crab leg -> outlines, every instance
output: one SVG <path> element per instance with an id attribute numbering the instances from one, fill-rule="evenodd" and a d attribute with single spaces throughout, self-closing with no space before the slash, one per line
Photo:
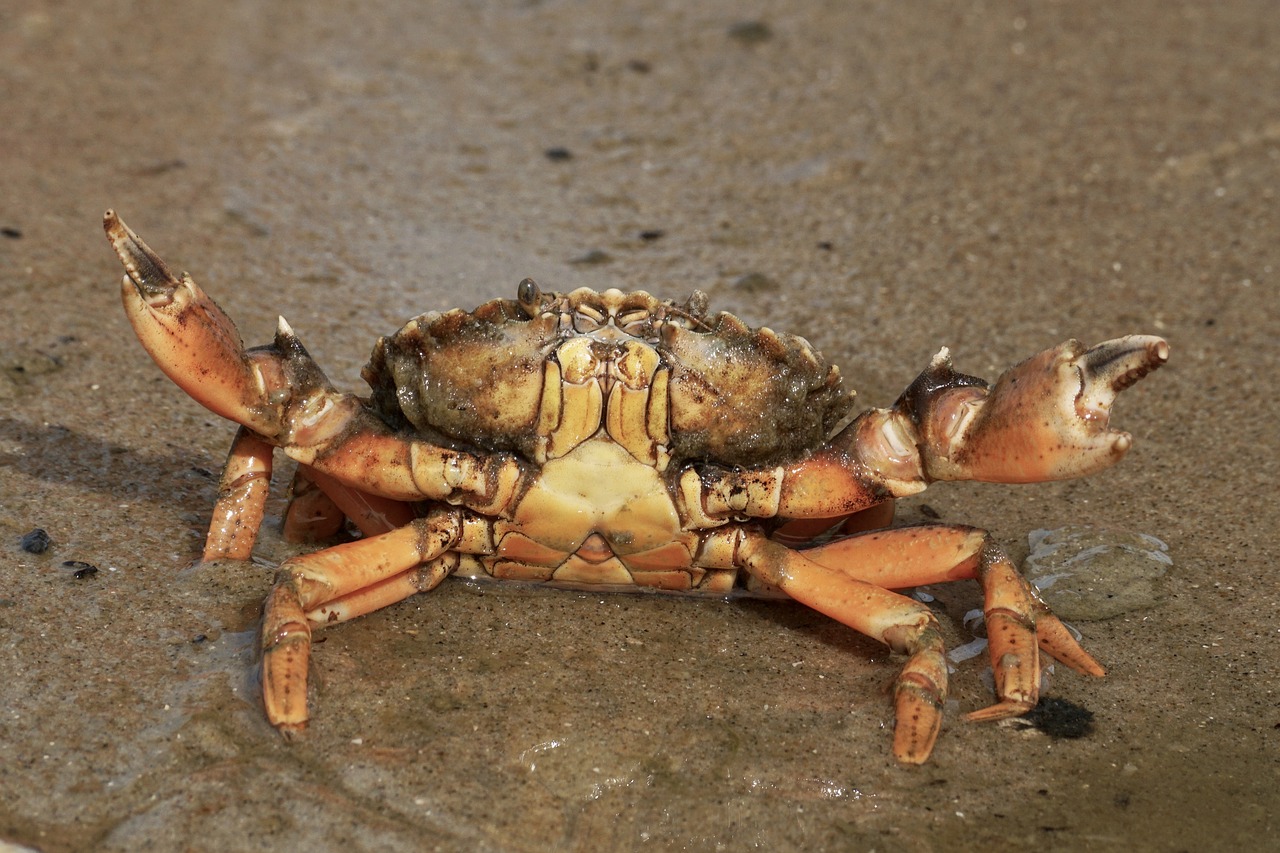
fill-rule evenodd
<path id="1" fill-rule="evenodd" d="M 276 582 L 265 604 L 261 638 L 264 703 L 269 720 L 285 734 L 303 730 L 308 720 L 306 689 L 312 621 L 336 621 L 364 613 L 435 586 L 457 562 L 437 560 L 456 545 L 470 552 L 483 552 L 493 548 L 487 521 L 468 516 L 459 508 L 440 509 L 391 532 L 287 559 L 278 570 Z M 416 576 L 408 571 L 424 563 L 432 564 Z M 345 600 L 348 610 L 333 605 Z"/>
<path id="2" fill-rule="evenodd" d="M 332 539 L 342 530 L 347 517 L 332 499 L 299 467 L 287 490 L 287 503 L 282 516 L 282 535 L 286 541 L 305 544 L 322 542 Z"/>
<path id="3" fill-rule="evenodd" d="M 972 720 L 993 720 L 1023 714 L 1037 703 L 1040 679 L 1040 650 L 1083 673 L 1100 676 L 1105 672 L 1040 601 L 1003 552 L 983 530 L 961 526 L 925 525 L 859 534 L 804 551 L 794 551 L 749 529 L 734 533 L 733 562 L 801 602 L 910 656 L 895 686 L 895 756 L 904 763 L 920 763 L 927 759 L 937 735 L 947 683 L 941 636 L 935 617 L 924 605 L 889 590 L 976 577 L 983 587 L 990 653 L 996 681 L 997 703 L 967 716 Z"/>
<path id="4" fill-rule="evenodd" d="M 245 427 L 241 427 L 236 435 L 220 480 L 219 495 L 214 508 L 203 554 L 203 560 L 230 559 L 243 560 L 249 558 L 262 520 L 271 479 L 273 446 Z"/>
<path id="5" fill-rule="evenodd" d="M 937 738 L 942 720 L 942 707 L 947 687 L 947 666 L 940 627 L 931 611 L 923 604 L 813 560 L 765 537 L 760 531 L 742 530 L 734 551 L 734 562 L 763 582 L 779 588 L 793 598 L 909 657 L 894 686 L 895 719 L 894 756 L 903 763 L 918 764 L 926 760 Z"/>
<path id="6" fill-rule="evenodd" d="M 1074 670 L 1088 675 L 1103 676 L 1106 671 L 1082 648 L 1058 618 L 1047 607 L 989 534 L 977 528 L 958 525 L 925 524 L 916 526 L 870 532 L 841 539 L 801 552 L 809 559 L 873 584 L 893 589 L 977 578 L 983 587 L 992 661 L 998 672 L 1007 647 L 1021 647 L 1022 640 L 992 626 L 1012 624 L 1028 636 L 1034 635 L 1040 649 Z M 997 692 L 1003 701 L 1013 690 Z M 1038 675 L 1031 683 L 1038 685 Z"/>
<path id="7" fill-rule="evenodd" d="M 439 557 L 369 586 L 347 594 L 307 611 L 304 615 L 312 626 L 332 625 L 359 617 L 399 602 L 415 594 L 429 592 L 455 571 L 461 561 L 456 553 L 448 552 Z"/>
<path id="8" fill-rule="evenodd" d="M 314 542 L 329 539 L 339 531 L 345 519 L 350 519 L 366 537 L 385 533 L 409 523 L 416 517 L 413 505 L 355 489 L 306 465 L 300 465 L 291 484 L 290 499 L 284 514 L 284 535 L 287 540 L 297 542 Z"/>

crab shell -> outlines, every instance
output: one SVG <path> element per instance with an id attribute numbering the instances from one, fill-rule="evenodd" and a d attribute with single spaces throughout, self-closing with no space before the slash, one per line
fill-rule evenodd
<path id="1" fill-rule="evenodd" d="M 362 375 L 373 390 L 371 405 L 391 424 L 490 452 L 511 450 L 538 464 L 565 454 L 602 427 L 638 460 L 664 469 L 671 461 L 702 460 L 723 465 L 750 467 L 795 457 L 822 444 L 850 410 L 853 396 L 843 393 L 838 368 L 831 366 L 801 337 L 748 327 L 728 312 L 705 315 L 706 295 L 697 292 L 682 308 L 642 292 L 576 290 L 565 295 L 542 294 L 528 278 L 519 287 L 522 300 L 496 299 L 470 311 L 422 314 L 392 336 L 380 339 Z"/>
<path id="2" fill-rule="evenodd" d="M 292 557 L 281 566 L 264 608 L 262 639 L 263 699 L 268 718 L 283 734 L 299 733 L 308 724 L 307 678 L 312 629 L 385 607 L 460 573 L 579 586 L 723 592 L 742 584 L 789 596 L 908 656 L 894 687 L 894 756 L 908 765 L 926 761 L 939 734 L 948 675 L 940 625 L 931 609 L 893 589 L 970 578 L 982 585 L 997 703 L 967 716 L 984 721 L 1023 714 L 1038 701 L 1042 653 L 1092 676 L 1104 671 L 1049 611 L 986 532 L 954 523 L 874 530 L 892 519 L 892 499 L 918 493 L 933 481 L 966 479 L 1024 483 L 1085 475 L 1115 463 L 1130 449 L 1131 437 L 1108 426 L 1113 398 L 1168 359 L 1167 343 L 1137 334 L 1087 348 L 1071 340 L 1011 367 L 993 384 L 954 371 L 945 347 L 890 408 L 867 410 L 853 419 L 839 376 L 802 338 L 748 327 L 728 313 L 708 314 L 702 293 L 678 307 L 642 292 L 544 294 L 526 279 L 513 300 L 493 300 L 473 311 L 423 315 L 377 345 L 364 375 L 373 390 L 369 399 L 335 390 L 283 319 L 272 345 L 245 350 L 231 319 L 186 275 L 179 277 L 109 210 L 103 225 L 126 271 L 121 293 L 133 329 L 158 365 L 198 402 L 241 425 L 228 458 L 204 553 L 205 559 L 249 558 L 263 516 L 275 448 L 298 462 L 284 533 L 294 540 L 325 540 L 351 522 L 364 537 Z M 843 520 L 848 535 L 815 544 L 810 537 Z"/>

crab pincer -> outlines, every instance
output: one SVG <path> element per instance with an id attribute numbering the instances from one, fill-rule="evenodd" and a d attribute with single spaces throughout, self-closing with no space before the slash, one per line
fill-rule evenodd
<path id="1" fill-rule="evenodd" d="M 122 282 L 121 295 L 126 313 L 142 345 L 161 368 L 184 391 L 214 413 L 252 428 L 258 433 L 271 435 L 279 429 L 278 420 L 262 407 L 266 393 L 262 374 L 245 350 L 235 324 L 186 272 L 177 277 L 162 259 L 145 244 L 111 209 L 104 214 L 104 229 L 126 272 Z"/>
<path id="2" fill-rule="evenodd" d="M 916 384 L 903 396 L 912 398 L 921 433 L 924 467 L 929 480 L 972 480 L 1009 483 L 1040 482 L 1084 476 L 1113 465 L 1131 448 L 1131 435 L 1109 428 L 1110 411 L 1117 394 L 1168 361 L 1169 345 L 1157 336 L 1131 335 L 1087 348 L 1072 339 L 1030 358 L 1003 373 L 991 387 L 967 384 L 953 372 L 945 349 L 916 383 L 935 381 L 946 374 L 954 387 L 942 394 L 919 394 Z"/>

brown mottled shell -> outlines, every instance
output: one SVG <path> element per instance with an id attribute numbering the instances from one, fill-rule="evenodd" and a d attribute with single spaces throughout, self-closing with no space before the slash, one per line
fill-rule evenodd
<path id="1" fill-rule="evenodd" d="M 391 336 L 380 338 L 362 375 L 373 390 L 371 406 L 393 426 L 414 429 L 436 441 L 490 451 L 512 451 L 534 459 L 544 381 L 544 365 L 569 338 L 585 335 L 599 340 L 605 350 L 621 339 L 642 341 L 653 348 L 669 375 L 669 424 L 672 460 L 704 460 L 731 466 L 774 464 L 820 445 L 852 406 L 852 396 L 843 391 L 838 369 L 830 365 L 801 337 L 749 327 L 727 312 L 704 315 L 705 296 L 698 294 L 682 308 L 644 293 L 596 292 L 583 288 L 568 294 L 542 294 L 531 288 L 533 305 L 498 298 L 468 313 L 459 310 L 421 315 Z"/>

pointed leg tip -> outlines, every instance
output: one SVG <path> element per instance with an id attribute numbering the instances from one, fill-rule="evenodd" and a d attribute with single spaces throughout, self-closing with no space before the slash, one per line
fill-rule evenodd
<path id="1" fill-rule="evenodd" d="M 1046 654 L 1077 672 L 1094 677 L 1103 677 L 1106 673 L 1105 668 L 1090 654 L 1083 648 L 1069 629 L 1058 617 L 1049 612 L 1043 612 L 1036 618 L 1036 629 L 1039 648 Z"/>
<path id="2" fill-rule="evenodd" d="M 1087 676 L 1099 678 L 1106 676 L 1106 669 L 1086 651 L 1078 647 L 1073 650 L 1044 648 L 1045 652 L 1074 671 Z"/>
<path id="3" fill-rule="evenodd" d="M 896 689 L 893 753 L 899 763 L 918 765 L 924 763 L 930 755 L 941 731 L 943 699 L 945 688 L 911 675 L 904 673 Z"/>
<path id="4" fill-rule="evenodd" d="M 931 753 L 931 750 L 919 751 L 898 751 L 895 747 L 894 754 L 894 758 L 899 764 L 907 766 L 920 766 L 926 763 Z"/>
<path id="5" fill-rule="evenodd" d="M 1024 715 L 1034 707 L 1036 702 L 1032 700 L 1005 699 L 986 708 L 971 712 L 965 715 L 965 719 L 971 722 L 983 722 L 996 721 Z"/>
<path id="6" fill-rule="evenodd" d="M 923 730 L 915 729 L 900 724 L 895 733 L 893 748 L 893 754 L 896 761 L 901 764 L 915 766 L 925 764 L 932 753 L 941 726 Z"/>
<path id="7" fill-rule="evenodd" d="M 291 743 L 300 741 L 305 735 L 309 722 L 305 720 L 301 722 L 277 723 L 276 726 L 277 730 L 285 741 Z"/>

